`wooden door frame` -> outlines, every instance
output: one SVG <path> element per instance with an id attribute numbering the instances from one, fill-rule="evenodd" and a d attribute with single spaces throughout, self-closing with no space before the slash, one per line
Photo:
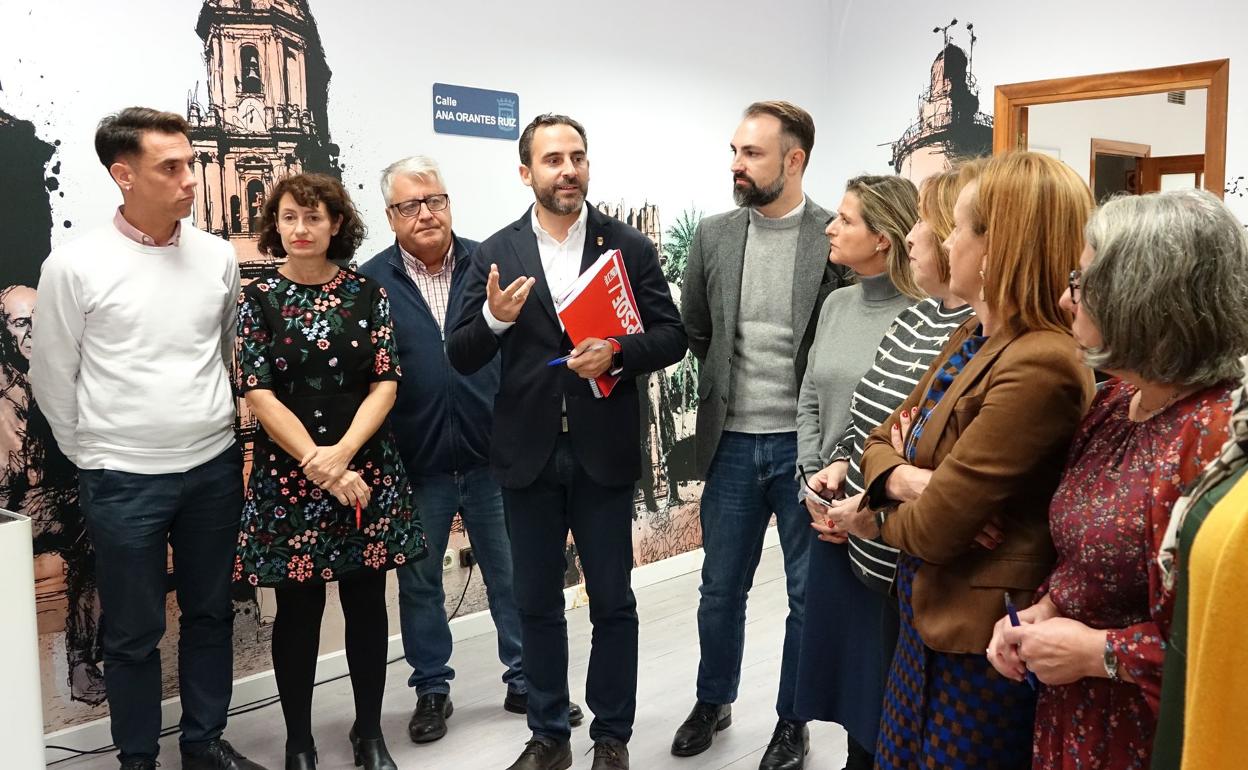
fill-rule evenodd
<path id="1" fill-rule="evenodd" d="M 1155 189 L 1160 190 L 1160 181 L 1162 176 L 1173 174 L 1195 174 L 1197 178 L 1197 186 L 1200 186 L 1202 177 L 1205 172 L 1203 167 L 1205 156 L 1197 154 L 1153 157 L 1141 159 L 1152 163 L 1141 162 L 1141 186 L 1145 189 Z"/>
<path id="2" fill-rule="evenodd" d="M 1095 191 L 1096 169 L 1096 155 L 1109 155 L 1142 158 L 1150 157 L 1151 153 L 1151 146 L 1146 144 L 1096 138 L 1090 139 L 1089 173 L 1088 185 L 1091 190 Z"/>
<path id="3" fill-rule="evenodd" d="M 1229 58 L 1165 67 L 1017 83 L 997 86 L 994 95 L 993 153 L 998 154 L 1027 145 L 1027 108 L 1034 105 L 1117 97 L 1203 88 L 1207 90 L 1207 106 L 1205 120 L 1205 188 L 1218 197 L 1223 197 L 1225 185 L 1226 135 L 1229 71 Z"/>

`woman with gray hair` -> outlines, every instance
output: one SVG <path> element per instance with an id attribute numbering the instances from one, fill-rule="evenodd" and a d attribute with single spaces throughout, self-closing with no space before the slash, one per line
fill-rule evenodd
<path id="1" fill-rule="evenodd" d="M 1021 681 L 1032 674 L 1043 684 L 1036 709 L 1033 767 L 1148 767 L 1152 750 L 1164 652 L 1173 612 L 1173 595 L 1164 589 L 1157 558 L 1175 501 L 1220 449 L 1227 437 L 1232 393 L 1242 374 L 1239 358 L 1248 352 L 1248 242 L 1242 226 L 1216 197 L 1199 189 L 1113 199 L 1096 212 L 1087 225 L 1087 244 L 1061 303 L 1074 316 L 1073 331 L 1090 365 L 1114 376 L 1099 392 L 1072 443 L 1065 471 L 1050 507 L 1050 525 L 1059 558 L 1035 605 L 1017 614 L 1019 627 L 1007 615 L 997 622 L 987 655 L 1000 674 Z"/>

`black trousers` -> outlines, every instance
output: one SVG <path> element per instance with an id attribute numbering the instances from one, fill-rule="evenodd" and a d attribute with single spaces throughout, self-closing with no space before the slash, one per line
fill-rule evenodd
<path id="1" fill-rule="evenodd" d="M 561 435 L 541 474 L 529 487 L 503 490 L 513 557 L 515 596 L 521 619 L 523 668 L 528 685 L 528 724 L 534 734 L 559 740 L 569 739 L 568 639 L 564 609 L 565 554 L 568 531 L 572 533 L 584 573 L 593 630 L 586 686 L 586 704 L 595 717 L 589 731 L 593 739 L 611 738 L 627 742 L 631 736 L 636 707 L 638 635 L 637 605 L 629 583 L 633 561 L 632 545 L 633 485 L 608 487 L 595 483 L 576 459 L 566 435 Z"/>
<path id="2" fill-rule="evenodd" d="M 326 596 L 325 583 L 277 587 L 276 592 L 277 610 L 272 637 L 272 657 L 282 710 L 287 729 L 286 751 L 291 754 L 310 751 L 315 747 L 311 727 L 312 701 L 320 639 L 320 630 Z M 345 649 L 356 711 L 355 730 L 361 738 L 381 738 L 380 719 L 386 674 L 388 635 L 388 622 L 385 596 L 386 573 L 361 566 L 338 581 L 339 594 L 345 621 Z"/>

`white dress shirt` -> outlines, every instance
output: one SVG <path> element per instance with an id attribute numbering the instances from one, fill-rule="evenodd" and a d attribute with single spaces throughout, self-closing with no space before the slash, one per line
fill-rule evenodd
<path id="1" fill-rule="evenodd" d="M 569 228 L 566 238 L 560 243 L 542 227 L 537 216 L 537 204 L 531 208 L 531 225 L 536 237 L 543 272 L 553 300 L 557 301 L 568 289 L 581 273 L 581 264 L 585 243 L 588 206 L 584 203 L 577 221 Z M 499 321 L 491 313 L 487 299 L 483 306 L 483 314 L 489 327 L 499 336 L 516 323 Z"/>

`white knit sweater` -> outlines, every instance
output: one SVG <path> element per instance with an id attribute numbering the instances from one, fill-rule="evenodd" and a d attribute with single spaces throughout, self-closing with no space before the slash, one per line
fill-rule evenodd
<path id="1" fill-rule="evenodd" d="M 233 442 L 234 404 L 227 373 L 232 357 L 240 278 L 234 251 L 227 242 L 185 225 L 177 245 L 154 247 L 129 240 L 110 223 L 55 249 L 43 263 L 34 322 L 30 378 L 35 399 L 47 418 L 60 448 L 79 468 L 116 470 L 142 474 L 181 473 L 214 458 Z"/>

